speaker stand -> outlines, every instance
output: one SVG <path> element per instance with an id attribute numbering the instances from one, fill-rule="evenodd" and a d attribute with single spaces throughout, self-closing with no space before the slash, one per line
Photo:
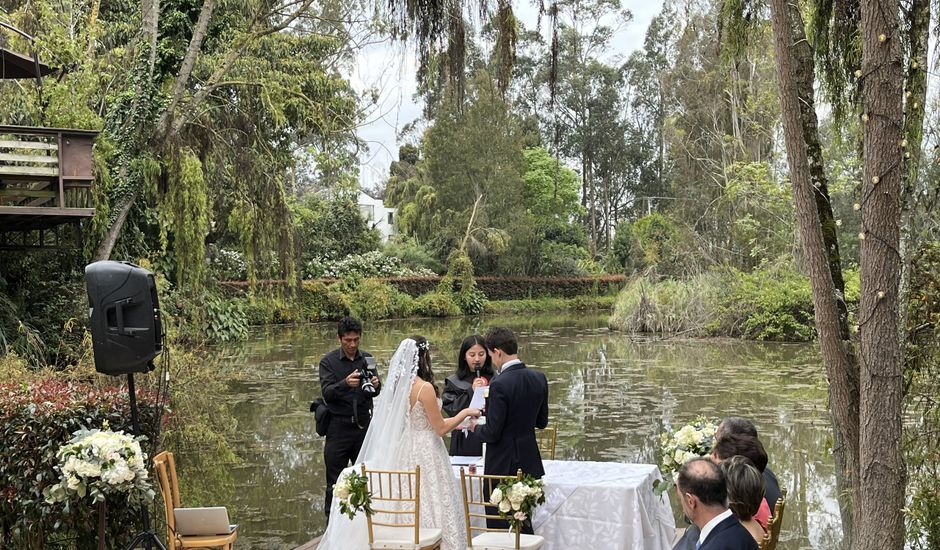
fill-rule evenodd
<path id="1" fill-rule="evenodd" d="M 136 535 L 127 546 L 125 550 L 131 550 L 142 548 L 149 550 L 159 549 L 160 550 L 166 550 L 166 548 L 153 531 L 150 524 L 149 507 L 143 503 L 141 513 L 143 530 Z M 128 384 L 129 400 L 131 412 L 132 427 L 135 436 L 140 434 L 139 429 L 136 396 L 133 373 L 127 373 Z"/>

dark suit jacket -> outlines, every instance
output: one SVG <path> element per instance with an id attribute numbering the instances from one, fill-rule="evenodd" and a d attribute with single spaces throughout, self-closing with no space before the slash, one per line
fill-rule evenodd
<path id="1" fill-rule="evenodd" d="M 758 550 L 758 544 L 744 526 L 740 523 L 736 517 L 732 515 L 721 522 L 711 531 L 699 550 Z"/>
<path id="2" fill-rule="evenodd" d="M 475 431 L 487 445 L 485 460 L 485 473 L 497 475 L 514 475 L 519 468 L 526 474 L 541 478 L 544 472 L 535 434 L 535 428 L 546 428 L 548 421 L 548 386 L 546 377 L 542 372 L 528 368 L 523 364 L 514 364 L 502 371 L 490 385 L 485 425 L 478 427 Z"/>
<path id="3" fill-rule="evenodd" d="M 781 497 L 781 492 L 777 478 L 769 467 L 764 470 L 763 475 L 765 487 L 764 496 L 770 508 L 771 514 L 773 514 L 776 501 Z"/>

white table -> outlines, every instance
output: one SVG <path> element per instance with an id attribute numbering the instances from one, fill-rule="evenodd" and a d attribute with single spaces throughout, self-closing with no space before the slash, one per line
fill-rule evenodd
<path id="1" fill-rule="evenodd" d="M 580 549 L 589 550 L 670 550 L 675 533 L 674 519 L 668 496 L 656 497 L 652 491 L 652 481 L 661 477 L 656 465 L 573 461 L 543 461 L 546 502 L 536 509 L 533 519 L 534 532 L 545 538 L 544 550 Z M 459 467 L 454 467 L 455 472 L 459 478 Z"/>

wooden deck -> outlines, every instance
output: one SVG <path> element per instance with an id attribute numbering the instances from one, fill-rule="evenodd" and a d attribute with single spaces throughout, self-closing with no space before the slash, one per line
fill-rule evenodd
<path id="1" fill-rule="evenodd" d="M 93 164 L 93 144 L 97 131 L 0 125 L 0 232 L 44 230 L 65 223 L 73 223 L 94 215 L 91 187 L 94 181 Z"/>

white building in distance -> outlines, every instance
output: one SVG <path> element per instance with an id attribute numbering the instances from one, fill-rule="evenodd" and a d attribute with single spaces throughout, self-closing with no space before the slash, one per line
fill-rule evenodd
<path id="1" fill-rule="evenodd" d="M 382 242 L 387 242 L 391 236 L 397 234 L 395 227 L 395 218 L 397 214 L 397 209 L 393 208 L 386 208 L 382 200 L 374 198 L 360 190 L 357 200 L 360 212 L 371 228 L 378 230 L 382 237 Z"/>

